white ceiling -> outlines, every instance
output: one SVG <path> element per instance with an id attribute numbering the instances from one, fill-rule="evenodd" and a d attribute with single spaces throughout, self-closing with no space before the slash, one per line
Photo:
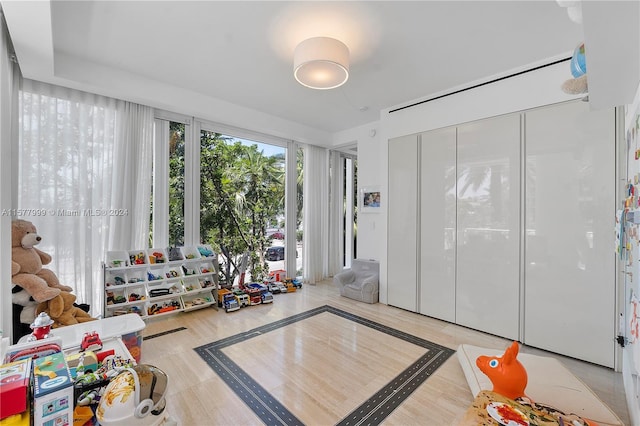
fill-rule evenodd
<path id="1" fill-rule="evenodd" d="M 489 79 L 493 76 L 566 57 L 583 38 L 582 26 L 570 21 L 565 10 L 554 1 L 380 1 L 356 2 L 193 1 L 2 1 L 3 7 L 21 68 L 26 77 L 171 109 L 173 99 L 184 93 L 199 97 L 198 109 L 205 110 L 209 100 L 216 106 L 241 107 L 240 111 L 260 111 L 264 117 L 293 122 L 325 135 L 379 120 L 380 110 Z M 299 85 L 292 76 L 292 55 L 297 43 L 312 36 L 328 36 L 340 39 L 351 49 L 350 79 L 342 88 L 318 92 Z M 177 105 L 174 111 L 215 118 L 215 112 L 186 110 Z M 127 76 L 137 84 L 122 87 L 122 76 Z"/>

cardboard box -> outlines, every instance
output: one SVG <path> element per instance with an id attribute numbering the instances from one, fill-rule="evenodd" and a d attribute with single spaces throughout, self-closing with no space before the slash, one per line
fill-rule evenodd
<path id="1" fill-rule="evenodd" d="M 0 405 L 0 419 L 4 419 L 14 415 L 17 415 L 30 410 L 29 388 L 32 360 L 30 358 L 25 359 L 0 366 L 0 399 L 2 403 Z"/>
<path id="2" fill-rule="evenodd" d="M 73 383 L 63 352 L 39 358 L 33 360 L 33 421 L 35 425 L 50 426 L 68 426 L 73 424 Z"/>

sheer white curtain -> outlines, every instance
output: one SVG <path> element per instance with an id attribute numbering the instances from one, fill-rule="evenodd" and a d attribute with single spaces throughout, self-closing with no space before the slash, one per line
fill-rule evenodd
<path id="1" fill-rule="evenodd" d="M 110 215 L 109 228 L 111 232 L 110 239 L 108 246 L 110 250 L 120 250 L 143 249 L 149 247 L 149 230 L 154 128 L 154 114 L 152 108 L 127 102 L 119 102 L 116 122 L 117 126 L 116 143 L 114 149 L 114 156 L 115 162 L 111 185 L 112 189 L 110 206 L 114 214 Z"/>
<path id="2" fill-rule="evenodd" d="M 329 224 L 328 267 L 328 272 L 331 277 L 343 269 L 343 260 L 344 247 L 342 243 L 342 239 L 344 231 L 344 193 L 343 160 L 339 152 L 335 151 L 331 151 L 330 156 L 330 201 Z"/>
<path id="3" fill-rule="evenodd" d="M 304 148 L 304 182 L 303 186 L 304 200 L 303 207 L 304 235 L 303 278 L 307 283 L 314 284 L 328 276 L 328 234 L 329 190 L 329 155 L 327 149 L 306 144 Z"/>
<path id="4" fill-rule="evenodd" d="M 1 5 L 0 6 L 0 209 L 7 211 L 15 207 L 13 195 L 17 184 L 15 174 L 14 155 L 18 140 L 14 137 L 14 131 L 17 127 L 18 107 L 18 89 L 21 78 L 19 67 L 12 59 L 12 47 Z M 0 217 L 0 283 L 4 283 L 0 287 L 0 335 L 4 337 L 11 337 L 12 323 L 11 285 L 6 284 L 11 282 L 11 258 L 10 241 L 11 217 L 3 213 Z"/>
<path id="5" fill-rule="evenodd" d="M 144 161 L 137 162 L 135 155 L 151 157 L 151 152 L 145 153 L 129 146 L 137 143 L 135 131 L 126 131 L 130 127 L 142 127 L 141 134 L 152 133 L 141 123 L 149 113 L 142 108 L 128 107 L 126 102 L 33 81 L 25 79 L 20 98 L 21 106 L 19 165 L 19 189 L 18 208 L 32 213 L 23 218 L 33 221 L 43 239 L 39 247 L 54 258 L 48 267 L 56 273 L 63 284 L 71 286 L 79 301 L 92 304 L 92 315 L 101 314 L 103 296 L 101 264 L 112 244 L 120 244 L 119 237 L 112 235 L 121 226 L 126 228 L 130 235 L 148 233 L 149 197 L 138 199 L 134 197 L 148 192 L 137 187 L 150 185 L 151 167 Z M 147 168 L 148 178 L 135 169 L 138 164 Z M 132 222 L 137 225 L 148 223 L 143 230 L 128 225 Z M 146 213 L 140 210 L 146 201 Z M 123 177 L 132 179 L 124 182 Z"/>

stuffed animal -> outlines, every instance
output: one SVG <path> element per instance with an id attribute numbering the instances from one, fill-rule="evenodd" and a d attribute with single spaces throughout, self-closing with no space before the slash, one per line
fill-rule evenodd
<path id="1" fill-rule="evenodd" d="M 35 320 L 36 314 L 36 308 L 38 304 L 28 292 L 19 286 L 15 285 L 12 288 L 12 303 L 20 306 L 19 320 L 21 324 L 29 325 Z"/>
<path id="2" fill-rule="evenodd" d="M 72 288 L 61 284 L 53 271 L 42 267 L 51 262 L 51 256 L 34 247 L 41 241 L 41 237 L 37 234 L 36 228 L 31 222 L 24 220 L 14 220 L 12 224 L 12 282 L 23 288 L 38 302 L 48 301 L 59 295 L 61 291 L 71 291 Z"/>
<path id="3" fill-rule="evenodd" d="M 30 324 L 35 320 L 35 312 L 37 304 L 27 292 L 19 286 L 13 284 L 12 291 L 12 330 L 13 344 L 17 343 L 21 337 L 31 333 Z"/>
<path id="4" fill-rule="evenodd" d="M 52 326 L 54 328 L 86 322 L 95 320 L 95 318 L 91 317 L 88 313 L 74 305 L 77 296 L 63 290 L 58 297 L 51 300 L 39 303 L 36 309 L 36 315 L 42 312 L 46 312 L 54 322 Z"/>

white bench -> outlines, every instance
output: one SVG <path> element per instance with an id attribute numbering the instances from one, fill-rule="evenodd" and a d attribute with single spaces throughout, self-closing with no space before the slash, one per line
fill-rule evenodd
<path id="1" fill-rule="evenodd" d="M 527 370 L 528 382 L 525 392 L 533 401 L 553 406 L 567 413 L 573 413 L 584 418 L 595 421 L 600 425 L 623 426 L 622 420 L 601 400 L 594 394 L 592 390 L 573 374 L 559 361 L 555 358 L 519 353 L 517 358 Z M 457 356 L 474 398 L 482 390 L 492 390 L 493 386 L 490 380 L 476 365 L 476 360 L 480 355 L 495 356 L 501 356 L 505 350 L 490 349 L 464 344 L 458 347 Z"/>

